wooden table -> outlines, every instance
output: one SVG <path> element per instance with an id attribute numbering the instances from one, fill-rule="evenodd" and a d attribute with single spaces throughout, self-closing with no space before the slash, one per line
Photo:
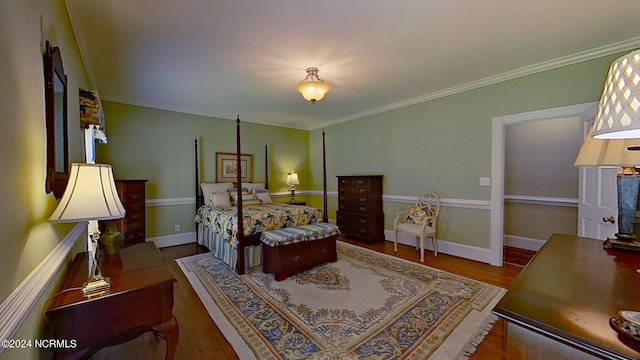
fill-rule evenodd
<path id="1" fill-rule="evenodd" d="M 609 318 L 616 317 L 619 310 L 640 311 L 640 275 L 635 270 L 640 267 L 640 253 L 617 250 L 603 250 L 603 241 L 567 235 L 554 234 L 513 282 L 507 293 L 494 309 L 494 313 L 506 320 L 507 346 L 507 359 L 640 359 L 640 343 L 619 335 L 609 326 Z"/>
<path id="2" fill-rule="evenodd" d="M 55 358 L 74 359 L 85 358 L 104 347 L 126 342 L 149 330 L 166 340 L 166 359 L 173 359 L 178 339 L 178 325 L 172 313 L 173 303 L 173 284 L 176 280 L 161 254 L 152 241 L 121 249 L 118 255 L 110 255 L 101 259 L 102 275 L 110 277 L 112 285 L 108 293 L 94 298 L 88 298 L 82 295 L 80 288 L 87 279 L 87 253 L 79 253 L 73 259 L 58 295 L 54 297 L 46 314 L 53 325 L 56 339 L 77 341 L 75 348 L 58 349 L 55 354 Z"/>

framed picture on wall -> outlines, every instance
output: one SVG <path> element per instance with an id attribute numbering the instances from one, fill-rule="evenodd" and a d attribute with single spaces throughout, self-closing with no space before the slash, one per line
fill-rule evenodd
<path id="1" fill-rule="evenodd" d="M 224 153 L 216 152 L 216 182 L 236 182 L 237 178 L 237 161 L 235 153 Z M 242 182 L 252 182 L 252 160 L 253 156 L 248 154 L 241 154 L 241 172 Z"/>

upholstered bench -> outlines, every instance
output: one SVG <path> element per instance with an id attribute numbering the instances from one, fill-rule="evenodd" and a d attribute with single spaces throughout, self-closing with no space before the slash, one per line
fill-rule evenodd
<path id="1" fill-rule="evenodd" d="M 340 231 L 337 226 L 325 223 L 317 223 L 301 226 L 263 232 L 260 238 L 263 244 L 263 273 L 273 273 L 277 281 L 284 280 L 289 276 L 307 268 L 327 262 L 333 262 L 337 261 L 336 238 Z"/>

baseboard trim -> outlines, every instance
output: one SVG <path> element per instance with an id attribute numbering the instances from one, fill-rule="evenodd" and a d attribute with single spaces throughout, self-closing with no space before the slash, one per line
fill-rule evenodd
<path id="1" fill-rule="evenodd" d="M 41 296 L 53 279 L 68 256 L 76 242 L 87 230 L 88 222 L 80 222 L 52 249 L 52 250 L 0 305 L 0 313 L 2 316 L 0 319 L 0 339 L 4 340 L 12 338 Z M 0 347 L 0 355 L 3 351 L 5 347 Z"/>
<path id="2" fill-rule="evenodd" d="M 437 239 L 438 252 L 491 264 L 491 255 L 490 250 L 473 246 Z M 155 243 L 158 248 L 174 246 L 197 242 L 197 236 L 196 232 L 183 233 L 149 238 L 145 241 L 151 241 Z M 410 246 L 415 246 L 415 240 L 411 236 L 403 235 L 399 235 L 398 243 Z M 390 230 L 385 230 L 385 240 L 389 241 L 393 241 L 394 236 L 394 232 Z M 425 246 L 429 251 L 433 251 L 432 245 L 429 240 Z M 329 219 L 329 223 L 335 224 L 335 219 Z"/>
<path id="3" fill-rule="evenodd" d="M 492 256 L 490 249 L 483 248 L 437 239 L 438 252 L 481 262 L 491 264 Z M 408 235 L 399 234 L 398 243 L 414 247 L 416 246 L 415 237 Z M 385 230 L 385 240 L 393 242 L 395 237 L 393 230 Z M 433 251 L 433 249 L 431 241 L 426 241 L 425 246 L 425 251 Z"/>
<path id="4" fill-rule="evenodd" d="M 174 246 L 186 244 L 193 243 L 197 241 L 197 234 L 194 230 L 194 232 L 190 232 L 168 235 L 155 237 L 146 239 L 146 242 L 154 242 L 158 248 Z"/>
<path id="5" fill-rule="evenodd" d="M 545 240 L 517 236 L 509 235 L 503 235 L 503 242 L 504 246 L 506 246 L 528 250 L 535 251 L 539 251 L 541 247 L 545 244 Z"/>

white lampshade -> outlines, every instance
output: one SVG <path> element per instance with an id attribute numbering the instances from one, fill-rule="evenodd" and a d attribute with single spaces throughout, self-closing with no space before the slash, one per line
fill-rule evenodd
<path id="1" fill-rule="evenodd" d="M 310 67 L 306 69 L 307 75 L 305 79 L 299 83 L 297 87 L 297 91 L 300 92 L 305 99 L 314 103 L 321 100 L 331 89 L 331 85 L 318 77 L 318 69 L 315 67 Z"/>
<path id="2" fill-rule="evenodd" d="M 111 166 L 103 164 L 72 163 L 68 183 L 62 198 L 50 218 L 51 221 L 62 222 L 78 222 L 82 221 L 115 219 L 124 217 L 126 212 L 119 198 L 116 188 Z"/>
<path id="3" fill-rule="evenodd" d="M 593 137 L 600 139 L 621 139 L 640 138 L 640 50 L 636 50 L 616 60 L 610 67 L 605 83 L 603 93 L 598 108 L 598 112 L 595 121 Z"/>
<path id="4" fill-rule="evenodd" d="M 286 185 L 290 185 L 288 186 L 294 185 L 298 185 L 300 184 L 298 174 L 294 172 L 291 172 L 291 173 L 287 175 L 286 181 Z"/>
<path id="5" fill-rule="evenodd" d="M 640 145 L 640 139 L 616 139 L 606 140 L 593 138 L 592 134 L 594 130 L 592 127 L 589 134 L 585 139 L 582 145 L 573 166 L 594 166 L 603 167 L 607 166 L 614 167 L 631 167 L 640 166 L 640 151 L 636 150 L 630 151 L 627 147 Z"/>

